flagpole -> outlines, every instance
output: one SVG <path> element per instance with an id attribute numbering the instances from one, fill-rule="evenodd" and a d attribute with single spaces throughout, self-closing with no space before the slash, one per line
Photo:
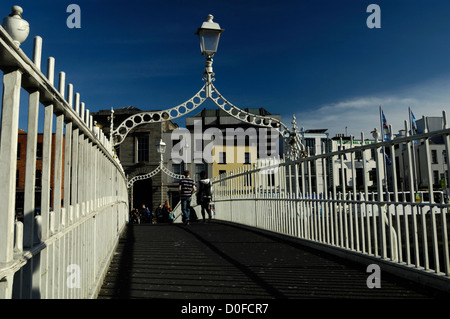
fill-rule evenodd
<path id="1" fill-rule="evenodd" d="M 387 197 L 388 197 L 387 201 L 389 201 L 390 198 L 388 190 L 387 176 L 386 157 L 385 148 L 384 144 L 382 148 L 383 154 L 383 160 L 384 176 L 384 180 L 386 191 Z M 385 140 L 385 139 L 382 114 L 383 114 L 382 109 L 380 104 L 379 108 L 380 118 L 381 134 L 382 138 L 382 142 L 386 141 Z M 382 197 L 378 196 L 380 197 L 378 198 L 384 198 Z"/>
<path id="2" fill-rule="evenodd" d="M 413 174 L 415 190 L 418 191 L 417 178 L 416 166 L 415 147 L 415 140 L 412 140 L 412 151 L 413 157 L 412 155 Z M 408 107 L 409 115 L 410 133 L 411 136 L 415 135 L 414 134 L 412 123 L 411 111 L 410 107 Z M 413 194 L 410 195 L 413 196 Z"/>
<path id="3" fill-rule="evenodd" d="M 386 189 L 387 199 L 384 198 L 383 193 L 383 185 L 379 185 L 377 188 L 379 193 L 378 200 L 381 201 L 385 201 L 389 202 L 390 198 L 388 190 L 387 176 L 386 159 L 385 147 L 384 145 L 385 139 L 384 135 L 382 114 L 384 115 L 382 111 L 381 104 L 380 106 L 380 116 L 382 140 L 383 162 L 383 171 L 385 187 Z M 382 258 L 387 258 L 386 237 L 386 231 L 385 226 L 388 226 L 388 223 L 386 219 L 386 212 L 383 207 L 379 206 L 379 218 L 380 218 L 379 222 L 381 241 L 381 251 Z M 377 183 L 381 181 L 378 179 Z M 377 164 L 377 169 L 379 166 Z M 378 153 L 378 149 L 376 152 Z M 378 163 L 379 157 L 377 161 Z M 378 175 L 381 176 L 381 174 Z"/>

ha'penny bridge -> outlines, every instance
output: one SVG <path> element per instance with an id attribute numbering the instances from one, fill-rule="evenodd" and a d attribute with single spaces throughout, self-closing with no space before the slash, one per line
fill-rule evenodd
<path id="1" fill-rule="evenodd" d="M 222 31 L 211 15 L 198 31 L 206 61 L 204 85 L 195 96 L 175 108 L 133 115 L 107 137 L 93 122 L 92 116 L 70 83 L 66 87 L 64 71 L 59 74 L 59 83 L 55 83 L 54 58 L 48 58 L 45 72 L 41 70 L 42 38 L 36 36 L 31 60 L 19 47 L 28 34 L 28 25 L 22 18 L 22 8 L 14 7 L 7 24 L 0 28 L 0 65 L 3 86 L 0 151 L 0 299 L 26 299 L 205 298 L 212 299 L 247 298 L 431 298 L 449 295 L 450 283 L 448 199 L 429 185 L 427 201 L 416 201 L 412 165 L 407 166 L 407 191 L 397 189 L 395 161 L 389 166 L 383 165 L 382 149 L 407 148 L 405 161 L 411 163 L 411 148 L 418 141 L 426 151 L 421 165 L 425 165 L 428 179 L 432 181 L 430 142 L 438 136 L 444 140 L 447 159 L 449 164 L 450 131 L 444 111 L 444 124 L 441 130 L 406 136 L 333 152 L 310 154 L 303 144 L 294 122 L 291 129 L 279 121 L 268 117 L 252 115 L 233 105 L 222 96 L 213 84 L 212 60 Z M 128 180 L 113 150 L 134 127 L 143 123 L 156 123 L 180 117 L 195 109 L 208 98 L 228 114 L 249 124 L 276 130 L 284 141 L 285 156 L 241 168 L 213 178 L 214 217 L 210 223 L 194 222 L 189 225 L 180 224 L 180 206 L 175 207 L 177 218 L 175 224 L 129 224 Z M 15 219 L 17 151 L 21 91 L 28 95 L 27 145 L 23 220 Z M 331 171 L 342 169 L 344 157 L 350 159 L 348 170 L 354 174 L 356 165 L 362 166 L 362 177 L 348 187 L 329 177 Z M 38 123 L 43 118 L 42 183 L 40 202 L 36 203 L 35 193 Z M 375 153 L 377 189 L 369 191 L 365 155 Z M 393 180 L 389 190 L 384 189 L 383 182 L 389 174 Z M 192 206 L 200 217 L 200 210 L 194 199 Z M 161 166 L 157 172 L 170 173 Z M 39 114 L 40 105 L 45 109 Z"/>

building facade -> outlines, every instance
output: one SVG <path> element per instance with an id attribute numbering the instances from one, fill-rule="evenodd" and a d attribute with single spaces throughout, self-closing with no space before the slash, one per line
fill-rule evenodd
<path id="1" fill-rule="evenodd" d="M 125 138 L 120 144 L 115 147 L 116 154 L 122 165 L 129 181 L 135 177 L 147 175 L 157 168 L 160 164 L 160 155 L 156 149 L 156 144 L 162 139 L 169 147 L 163 157 L 163 163 L 168 169 L 172 169 L 170 157 L 170 133 L 179 126 L 169 120 L 164 122 L 144 124 L 135 127 Z M 135 181 L 129 188 L 130 209 L 135 208 L 139 209 L 144 205 L 154 212 L 158 206 L 168 200 L 173 207 L 178 203 L 178 182 L 171 177 L 167 176 L 162 172 L 159 173 L 150 178 Z M 132 106 L 122 108 L 114 109 L 113 118 L 113 128 L 115 129 L 132 115 L 143 112 L 143 111 Z M 92 114 L 97 126 L 99 126 L 108 137 L 110 133 L 111 117 L 111 110 L 102 110 Z"/>
<path id="2" fill-rule="evenodd" d="M 183 163 L 183 167 L 188 169 L 192 172 L 194 177 L 197 178 L 200 171 L 205 171 L 209 177 L 214 177 L 234 170 L 241 167 L 250 167 L 255 164 L 261 159 L 271 157 L 279 157 L 283 152 L 283 141 L 277 132 L 240 121 L 221 109 L 205 109 L 191 117 L 186 117 L 186 128 L 191 137 L 190 143 L 191 147 L 186 150 L 189 154 L 187 161 Z M 263 116 L 269 116 L 276 119 L 281 120 L 281 116 L 272 114 L 262 108 L 246 108 L 246 112 Z"/>
<path id="3" fill-rule="evenodd" d="M 442 136 L 429 139 L 429 145 L 430 153 L 427 154 L 424 141 L 418 140 L 410 145 L 411 149 L 413 170 L 409 169 L 406 143 L 397 145 L 395 151 L 395 158 L 397 166 L 397 179 L 399 189 L 405 190 L 409 190 L 409 176 L 411 170 L 415 184 L 415 189 L 424 191 L 428 190 L 430 183 L 428 176 L 427 155 L 430 160 L 431 178 L 431 184 L 435 190 L 443 190 L 449 187 L 447 155 L 445 142 Z M 428 132 L 443 130 L 443 117 L 427 117 L 416 120 L 417 128 L 417 134 L 424 134 L 425 125 L 425 121 L 427 121 Z M 400 138 L 406 136 L 405 130 L 401 130 L 395 137 Z"/>
<path id="4" fill-rule="evenodd" d="M 27 143 L 28 135 L 26 131 L 19 129 L 18 136 L 16 179 L 16 214 L 20 220 L 24 213 L 24 198 L 25 184 Z M 35 214 L 40 214 L 41 200 L 42 174 L 43 141 L 43 134 L 39 132 L 37 136 L 36 155 L 35 188 Z M 55 169 L 54 160 L 55 136 L 53 133 L 52 140 L 52 156 L 50 170 L 51 174 L 50 183 L 50 205 L 53 206 L 54 180 L 54 173 Z M 61 196 L 64 197 L 64 185 L 61 185 Z M 62 176 L 64 176 L 64 165 L 62 165 Z M 64 150 L 65 141 L 63 136 L 63 148 Z M 64 163 L 64 151 L 62 154 Z M 53 210 L 51 206 L 49 210 Z"/>

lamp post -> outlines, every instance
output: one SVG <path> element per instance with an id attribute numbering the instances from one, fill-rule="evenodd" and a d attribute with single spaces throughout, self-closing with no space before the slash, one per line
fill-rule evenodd
<path id="1" fill-rule="evenodd" d="M 195 34 L 199 36 L 201 53 L 204 55 L 206 60 L 205 65 L 205 70 L 204 75 L 206 75 L 207 91 L 207 96 L 209 96 L 210 90 L 210 85 L 212 81 L 212 76 L 214 76 L 212 67 L 213 61 L 213 56 L 216 54 L 220 37 L 224 30 L 220 28 L 219 24 L 213 21 L 214 16 L 210 14 L 206 17 L 207 21 L 203 22 L 202 27 L 198 28 Z"/>
<path id="2" fill-rule="evenodd" d="M 163 161 L 163 154 L 165 153 L 166 147 L 166 143 L 163 142 L 161 138 L 160 140 L 157 144 L 156 142 L 156 147 L 158 154 L 159 152 L 161 157 L 160 160 L 162 163 Z"/>
<path id="3" fill-rule="evenodd" d="M 163 155 L 165 152 L 166 148 L 166 144 L 160 139 L 161 140 L 157 143 L 156 144 L 156 149 L 157 151 L 160 155 L 160 165 L 162 168 L 163 164 Z M 161 175 L 161 191 L 160 189 L 161 195 L 161 205 L 163 202 L 163 192 L 164 194 L 163 187 L 163 178 Z"/>
<path id="4" fill-rule="evenodd" d="M 160 155 L 160 161 L 158 167 L 148 174 L 135 176 L 128 181 L 128 187 L 130 188 L 136 180 L 141 180 L 153 177 L 161 171 L 167 175 L 174 178 L 179 179 L 181 179 L 185 177 L 184 175 L 174 173 L 164 166 L 163 155 L 165 153 L 166 149 L 166 143 L 162 141 L 162 139 L 160 139 L 160 140 L 156 145 L 156 151 L 161 154 Z M 162 188 L 162 184 L 161 182 L 161 186 Z"/>
<path id="5" fill-rule="evenodd" d="M 212 69 L 213 57 L 217 51 L 219 41 L 220 37 L 224 30 L 220 28 L 219 24 L 213 21 L 214 16 L 210 14 L 206 17 L 207 21 L 203 22 L 202 26 L 196 30 L 196 35 L 199 36 L 201 52 L 206 58 L 206 64 L 205 73 L 212 73 Z"/>
<path id="6" fill-rule="evenodd" d="M 225 99 L 219 92 L 212 83 L 214 75 L 212 65 L 214 56 L 217 52 L 220 37 L 224 30 L 220 28 L 219 24 L 213 21 L 213 17 L 210 13 L 195 34 L 199 37 L 201 53 L 206 59 L 203 81 L 207 82 L 196 94 L 186 101 L 179 105 L 164 110 L 150 111 L 145 111 L 132 115 L 121 123 L 114 131 L 114 145 L 118 145 L 124 141 L 128 133 L 135 127 L 139 125 L 166 121 L 175 119 L 185 115 L 193 111 L 202 104 L 205 100 L 210 99 L 221 109 L 236 119 L 242 122 L 257 126 L 276 130 L 284 139 L 287 148 L 285 152 L 286 158 L 296 159 L 300 155 L 305 152 L 305 148 L 300 139 L 299 135 L 289 129 L 286 125 L 276 118 L 250 113 L 237 107 Z"/>

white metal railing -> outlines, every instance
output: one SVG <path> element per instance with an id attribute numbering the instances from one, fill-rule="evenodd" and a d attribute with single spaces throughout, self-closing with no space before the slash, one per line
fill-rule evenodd
<path id="1" fill-rule="evenodd" d="M 49 58 L 46 75 L 41 72 L 42 37 L 34 37 L 33 61 L 29 59 L 4 29 L 0 26 L 0 68 L 3 72 L 3 91 L 0 147 L 0 298 L 92 298 L 96 296 L 128 216 L 128 200 L 126 178 L 121 165 L 114 156 L 111 143 L 98 127 L 94 125 L 92 117 L 81 101 L 79 92 L 74 94 L 73 84 L 65 85 L 65 72 L 60 72 L 58 88 L 54 85 L 54 58 Z M 15 220 L 16 179 L 20 99 L 25 91 L 28 96 L 28 115 L 23 222 Z M 39 121 L 43 120 L 42 171 L 41 203 L 35 203 L 35 187 L 37 156 L 37 141 Z M 39 114 L 39 107 L 45 108 L 43 114 Z M 40 214 L 35 212 L 40 204 Z"/>
<path id="2" fill-rule="evenodd" d="M 428 181 L 434 181 L 431 170 L 430 140 L 436 137 L 443 137 L 443 147 L 446 151 L 446 164 L 449 163 L 450 129 L 443 111 L 444 126 L 442 130 L 398 138 L 343 150 L 311 156 L 295 161 L 275 159 L 264 165 L 248 165 L 216 177 L 213 183 L 215 218 L 259 228 L 319 243 L 328 247 L 334 247 L 381 260 L 449 280 L 446 286 L 450 285 L 449 236 L 449 208 L 448 187 L 441 190 L 433 189 L 433 183 L 429 182 L 425 191 L 418 192 L 414 178 L 416 173 L 412 164 L 412 150 L 416 140 L 424 147 L 426 163 L 422 172 Z M 375 189 L 369 187 L 369 175 L 364 152 L 357 154 L 362 154 L 362 181 L 358 184 L 355 172 L 356 152 L 375 150 L 376 174 Z M 339 185 L 340 179 L 332 178 L 333 172 L 343 168 L 343 161 L 335 161 L 344 156 L 351 161 L 346 162 L 353 180 L 352 185 Z M 398 171 L 394 154 L 396 149 L 404 149 L 400 160 L 410 164 L 403 169 L 408 182 L 399 190 Z M 392 161 L 391 165 L 384 165 L 382 149 L 391 149 Z M 418 193 L 422 195 L 421 199 L 415 199 Z M 447 182 L 450 176 L 447 165 Z M 323 188 L 326 192 L 316 192 Z"/>

